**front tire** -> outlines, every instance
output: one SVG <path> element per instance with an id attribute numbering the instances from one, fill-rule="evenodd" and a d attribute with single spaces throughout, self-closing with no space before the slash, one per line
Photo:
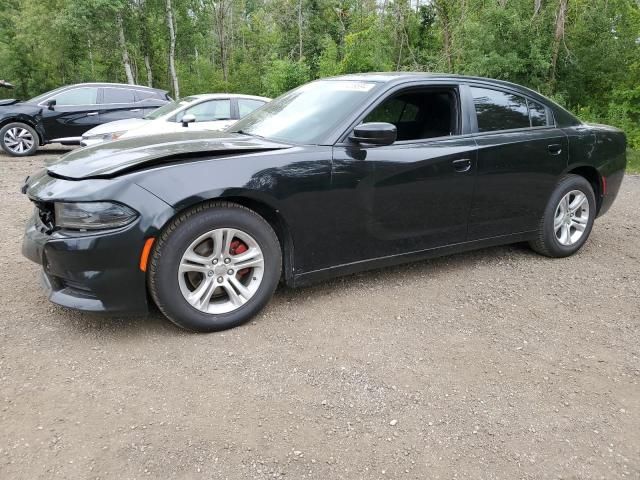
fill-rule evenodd
<path id="1" fill-rule="evenodd" d="M 19 157 L 33 155 L 39 147 L 39 137 L 35 129 L 25 123 L 17 122 L 13 122 L 4 126 L 0 131 L 0 145 L 5 152 L 9 155 Z"/>
<path id="2" fill-rule="evenodd" d="M 548 257 L 567 257 L 577 252 L 584 244 L 588 238 L 591 231 L 596 214 L 596 206 L 595 195 L 591 185 L 585 178 L 573 174 L 569 174 L 562 178 L 551 195 L 540 222 L 537 237 L 529 243 L 533 250 Z"/>
<path id="3" fill-rule="evenodd" d="M 277 236 L 269 224 L 255 212 L 237 204 L 225 202 L 209 202 L 182 213 L 166 227 L 154 245 L 148 273 L 149 290 L 156 304 L 163 314 L 179 327 L 195 332 L 211 332 L 231 328 L 247 322 L 265 306 L 272 296 L 279 282 L 282 262 L 280 246 Z"/>

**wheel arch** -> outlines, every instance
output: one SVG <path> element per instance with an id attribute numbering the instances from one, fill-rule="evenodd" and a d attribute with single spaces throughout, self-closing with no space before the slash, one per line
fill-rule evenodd
<path id="1" fill-rule="evenodd" d="M 603 198 L 602 177 L 600 173 L 595 167 L 588 165 L 582 165 L 580 166 L 574 167 L 567 171 L 567 174 L 572 174 L 580 176 L 586 179 L 591 185 L 596 198 L 596 214 L 599 213 L 602 203 Z"/>
<path id="2" fill-rule="evenodd" d="M 199 201 L 191 204 L 182 206 L 174 211 L 173 215 L 164 222 L 162 229 L 169 225 L 174 219 L 187 210 L 196 208 L 200 205 L 217 201 L 222 202 L 226 202 L 240 205 L 253 211 L 265 220 L 273 229 L 279 241 L 282 255 L 283 265 L 283 273 L 285 281 L 289 285 L 293 284 L 294 261 L 293 250 L 293 241 L 288 224 L 279 209 L 273 205 L 263 200 L 259 200 L 245 195 L 230 195 L 228 196 L 221 196 Z"/>

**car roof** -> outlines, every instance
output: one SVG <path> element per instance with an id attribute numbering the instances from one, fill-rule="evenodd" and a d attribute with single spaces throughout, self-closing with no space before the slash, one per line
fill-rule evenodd
<path id="1" fill-rule="evenodd" d="M 369 73 L 363 73 L 349 74 L 328 78 L 328 80 L 348 80 L 363 81 L 383 83 L 401 83 L 409 81 L 418 81 L 422 80 L 427 81 L 439 80 L 474 81 L 485 83 L 491 83 L 497 85 L 529 91 L 529 88 L 511 82 L 483 77 L 434 72 L 371 72 Z"/>
<path id="2" fill-rule="evenodd" d="M 252 95 L 239 94 L 225 93 L 211 93 L 207 94 L 201 94 L 189 95 L 189 97 L 195 98 L 199 100 L 205 99 L 226 98 L 240 98 L 270 101 L 271 99 L 267 97 L 258 96 Z"/>
<path id="3" fill-rule="evenodd" d="M 142 85 L 132 84 L 115 83 L 105 82 L 84 82 L 86 83 L 81 83 L 62 86 L 53 90 L 59 90 L 63 89 L 87 86 L 102 87 L 125 88 L 130 89 L 141 90 L 145 90 L 157 92 L 167 93 L 167 91 Z"/>

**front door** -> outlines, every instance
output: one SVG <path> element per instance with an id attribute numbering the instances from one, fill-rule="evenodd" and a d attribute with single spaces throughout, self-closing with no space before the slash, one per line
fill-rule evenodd
<path id="1" fill-rule="evenodd" d="M 75 137 L 79 137 L 88 130 L 100 124 L 97 87 L 79 87 L 63 91 L 51 99 L 57 101 L 51 109 L 43 105 L 43 123 L 48 140 Z"/>
<path id="2" fill-rule="evenodd" d="M 412 88 L 393 93 L 364 118 L 364 122 L 382 121 L 395 124 L 398 130 L 398 140 L 390 146 L 362 146 L 353 143 L 334 147 L 333 178 L 332 187 L 343 205 L 334 205 L 337 224 L 336 231 L 339 237 L 335 243 L 341 257 L 337 264 L 425 250 L 466 241 L 468 216 L 473 194 L 476 159 L 476 143 L 472 137 L 460 134 L 467 127 L 462 124 L 460 112 L 460 98 L 456 86 Z"/>

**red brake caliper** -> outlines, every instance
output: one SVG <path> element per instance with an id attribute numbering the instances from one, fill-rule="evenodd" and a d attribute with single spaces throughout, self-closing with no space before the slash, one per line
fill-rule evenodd
<path id="1" fill-rule="evenodd" d="M 247 245 L 243 242 L 239 240 L 233 240 L 230 245 L 230 254 L 236 256 L 234 255 L 239 255 L 247 251 L 248 249 Z M 250 268 L 246 268 L 238 271 L 238 275 L 242 277 L 250 272 Z"/>

